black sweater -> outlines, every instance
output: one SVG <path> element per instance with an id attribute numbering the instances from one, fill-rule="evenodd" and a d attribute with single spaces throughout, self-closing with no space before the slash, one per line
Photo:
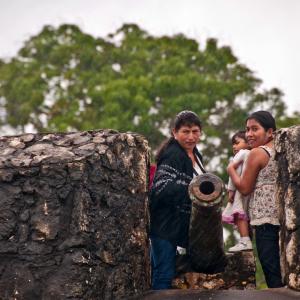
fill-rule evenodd
<path id="1" fill-rule="evenodd" d="M 184 247 L 188 246 L 188 236 L 191 208 L 191 201 L 188 194 L 188 186 L 193 177 L 193 167 L 192 162 L 186 152 L 176 140 L 172 140 L 157 163 L 157 168 L 150 194 L 150 234 L 170 241 L 172 244 Z M 202 157 L 195 146 L 194 153 L 202 163 Z"/>

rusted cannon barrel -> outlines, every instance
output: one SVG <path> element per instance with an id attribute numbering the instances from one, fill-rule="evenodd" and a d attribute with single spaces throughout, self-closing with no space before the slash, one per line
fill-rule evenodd
<path id="1" fill-rule="evenodd" d="M 189 253 L 191 266 L 194 271 L 204 273 L 216 273 L 224 271 L 226 263 L 226 257 L 224 251 L 223 234 L 223 230 L 221 218 L 221 207 L 223 188 L 224 186 L 222 180 L 214 174 L 206 173 L 194 178 L 189 186 L 189 194 L 192 201 L 192 209 L 190 222 L 189 241 Z"/>

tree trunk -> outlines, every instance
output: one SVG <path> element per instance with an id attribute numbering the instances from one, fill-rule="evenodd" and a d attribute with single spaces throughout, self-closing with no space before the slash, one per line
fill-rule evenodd
<path id="1" fill-rule="evenodd" d="M 148 143 L 140 135 L 119 133 L 109 130 L 64 134 L 29 134 L 12 137 L 1 137 L 0 144 L 0 299 L 119 299 L 141 294 L 150 287 L 150 271 L 148 249 L 148 240 L 146 231 L 148 220 L 146 212 L 147 204 L 147 172 L 149 161 Z"/>
<path id="2" fill-rule="evenodd" d="M 300 125 L 279 130 L 276 134 L 275 142 L 276 158 L 278 162 L 277 195 L 280 207 L 280 220 L 281 224 L 280 239 L 280 251 L 282 274 L 288 286 L 296 290 L 300 290 L 300 155 Z"/>

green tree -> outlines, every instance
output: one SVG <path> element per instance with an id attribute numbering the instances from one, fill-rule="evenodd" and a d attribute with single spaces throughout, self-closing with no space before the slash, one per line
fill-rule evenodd
<path id="1" fill-rule="evenodd" d="M 251 112 L 258 109 L 266 109 L 272 111 L 278 121 L 279 126 L 286 127 L 300 122 L 300 113 L 295 113 L 292 117 L 287 117 L 282 92 L 277 88 L 261 91 L 261 82 L 248 67 L 240 63 L 229 46 L 218 46 L 217 39 L 208 39 L 205 45 L 200 46 L 198 42 L 181 34 L 170 36 L 154 37 L 134 24 L 126 24 L 114 33 L 104 38 L 96 38 L 81 31 L 76 25 L 63 25 L 57 28 L 47 26 L 37 35 L 30 38 L 19 51 L 16 57 L 7 62 L 0 60 L 0 126 L 9 125 L 21 133 L 29 124 L 37 131 L 55 131 L 88 130 L 99 128 L 112 128 L 123 132 L 132 131 L 142 133 L 149 141 L 152 149 L 156 149 L 168 133 L 171 121 L 177 112 L 186 109 L 192 110 L 199 114 L 204 124 L 204 135 L 201 145 L 202 151 L 213 172 L 225 178 L 225 166 L 231 153 L 230 137 L 235 131 L 244 127 L 245 117 Z"/>
<path id="2" fill-rule="evenodd" d="M 29 123 L 38 131 L 55 131 L 86 130 L 98 128 L 111 128 L 122 131 L 132 131 L 143 133 L 154 150 L 165 137 L 170 126 L 170 122 L 177 112 L 187 108 L 196 112 L 203 118 L 205 135 L 202 144 L 202 149 L 208 162 L 214 164 L 213 171 L 224 177 L 224 167 L 230 154 L 230 135 L 236 130 L 242 128 L 245 117 L 249 112 L 259 108 L 269 109 L 286 123 L 293 121 L 285 118 L 285 106 L 282 100 L 282 92 L 276 88 L 262 92 L 258 92 L 261 82 L 248 67 L 240 63 L 228 46 L 219 47 L 216 39 L 208 39 L 202 51 L 198 42 L 181 34 L 170 36 L 154 37 L 134 24 L 126 24 L 114 33 L 104 38 L 95 38 L 82 32 L 76 25 L 63 25 L 58 28 L 47 26 L 37 35 L 30 38 L 11 61 L 7 62 L 0 61 L 0 95 L 2 112 L 1 119 L 3 124 L 7 124 L 22 132 Z M 299 120 L 299 114 L 294 118 Z"/>

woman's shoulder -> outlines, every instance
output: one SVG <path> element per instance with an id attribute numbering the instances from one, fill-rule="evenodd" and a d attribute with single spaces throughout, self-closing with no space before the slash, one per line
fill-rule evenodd
<path id="1" fill-rule="evenodd" d="M 268 152 L 266 148 L 268 147 L 265 146 L 261 146 L 254 148 L 250 150 L 249 155 L 254 156 L 252 155 L 266 154 L 266 152 Z M 272 148 L 267 148 L 270 149 Z"/>
<path id="2" fill-rule="evenodd" d="M 269 154 L 270 157 L 274 151 L 274 148 L 267 145 L 263 145 L 258 147 L 258 148 L 262 149 Z"/>
<path id="3" fill-rule="evenodd" d="M 274 150 L 272 147 L 269 147 L 265 145 L 263 145 L 252 149 L 251 150 L 249 154 L 249 157 L 250 159 L 254 157 L 255 158 L 259 160 L 264 159 L 268 159 L 273 156 Z"/>
<path id="4" fill-rule="evenodd" d="M 160 161 L 171 160 L 181 160 L 185 157 L 187 156 L 184 151 L 176 142 L 171 142 L 173 143 L 170 143 L 163 153 L 161 157 Z"/>
<path id="5" fill-rule="evenodd" d="M 267 151 L 264 148 L 258 147 L 250 150 L 247 160 L 249 166 L 250 164 L 251 168 L 256 168 L 256 167 L 260 169 L 264 168 L 267 163 L 268 163 L 270 156 Z"/>

